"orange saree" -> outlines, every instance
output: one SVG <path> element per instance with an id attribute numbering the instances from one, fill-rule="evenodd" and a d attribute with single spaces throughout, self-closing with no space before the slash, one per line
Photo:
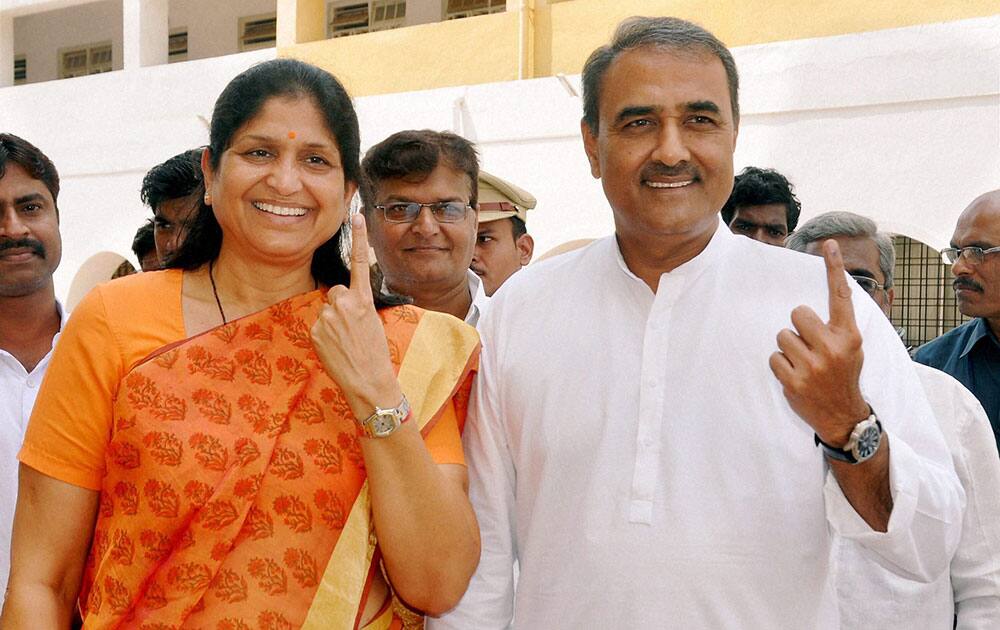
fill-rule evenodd
<path id="1" fill-rule="evenodd" d="M 207 628 L 226 630 L 257 628 L 357 628 L 378 559 L 356 422 L 339 387 L 326 374 L 313 351 L 309 331 L 325 296 L 315 290 L 195 337 L 166 346 L 131 368 L 121 381 L 113 407 L 114 422 L 106 453 L 99 512 L 80 597 L 85 628 Z M 381 310 L 393 364 L 425 440 L 435 426 L 450 424 L 461 430 L 478 353 L 476 332 L 445 316 L 405 306 Z M 367 627 L 402 628 L 403 618 L 389 608 Z"/>

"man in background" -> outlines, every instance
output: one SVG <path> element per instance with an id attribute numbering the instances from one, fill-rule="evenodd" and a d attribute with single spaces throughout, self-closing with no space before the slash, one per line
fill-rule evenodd
<path id="1" fill-rule="evenodd" d="M 154 214 L 153 223 L 155 245 L 161 268 L 165 265 L 184 239 L 192 213 L 198 210 L 205 194 L 201 164 L 202 148 L 183 152 L 152 168 L 143 179 L 140 195 L 143 202 L 151 208 Z"/>
<path id="2" fill-rule="evenodd" d="M 801 204 L 795 195 L 789 182 L 783 175 L 774 170 L 748 166 L 735 178 L 732 193 L 721 211 L 723 220 L 734 234 L 743 235 L 771 245 L 782 246 L 786 237 L 795 230 L 801 210 Z"/>
<path id="3" fill-rule="evenodd" d="M 140 267 L 143 272 L 159 270 L 161 267 L 156 249 L 154 221 L 150 220 L 142 225 L 137 231 L 132 242 L 132 250 L 140 264 Z"/>
<path id="4" fill-rule="evenodd" d="M 986 630 L 1000 627 L 1000 460 L 988 419 L 974 395 L 951 376 L 918 363 L 917 372 L 951 454 L 954 465 L 966 494 L 962 536 L 949 570 L 930 583 L 905 580 L 866 558 L 852 541 L 839 540 L 837 586 L 842 624 L 846 629 L 867 627 L 883 629 L 949 628 L 957 614 L 957 628 Z M 891 236 L 878 231 L 873 220 L 848 212 L 829 212 L 809 220 L 787 239 L 787 248 L 818 256 L 824 240 L 833 239 L 839 243 L 846 269 L 889 319 L 894 296 L 892 285 L 895 254 Z"/>
<path id="5" fill-rule="evenodd" d="M 9 570 L 11 529 L 18 485 L 18 453 L 39 386 L 66 316 L 54 295 L 53 274 L 61 260 L 61 242 L 57 201 L 59 190 L 59 176 L 53 164 L 37 147 L 14 135 L 0 133 L 0 593 L 5 593 Z"/>
<path id="6" fill-rule="evenodd" d="M 368 150 L 362 162 L 363 178 L 361 196 L 370 239 L 386 286 L 391 292 L 409 296 L 417 307 L 450 314 L 474 326 L 478 323 L 484 298 L 479 277 L 469 269 L 476 241 L 479 164 L 475 149 L 469 141 L 452 133 L 422 130 L 397 132 Z"/>
<path id="7" fill-rule="evenodd" d="M 941 251 L 955 277 L 953 284 L 959 309 L 963 314 L 974 319 L 925 344 L 916 351 L 914 358 L 917 362 L 934 367 L 952 375 L 975 395 L 983 406 L 992 425 L 996 443 L 1000 446 L 1000 329 L 1000 189 L 977 197 L 960 215 L 949 247 Z"/>
<path id="8" fill-rule="evenodd" d="M 479 178 L 479 203 L 477 240 L 470 269 L 481 278 L 486 296 L 492 296 L 508 278 L 530 262 L 533 254 L 534 242 L 526 227 L 527 211 L 535 207 L 536 199 L 529 193 L 511 183 L 480 169 Z"/>

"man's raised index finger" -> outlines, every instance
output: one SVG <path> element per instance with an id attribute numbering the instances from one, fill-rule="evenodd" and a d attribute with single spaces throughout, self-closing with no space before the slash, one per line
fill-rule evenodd
<path id="1" fill-rule="evenodd" d="M 851 289 L 848 283 L 842 256 L 837 241 L 830 239 L 823 242 L 822 251 L 826 267 L 829 296 L 829 323 L 835 326 L 853 327 L 855 323 Z"/>
<path id="2" fill-rule="evenodd" d="M 363 292 L 369 296 L 372 295 L 369 260 L 369 249 L 366 224 L 363 214 L 357 213 L 351 217 L 351 232 L 352 240 L 350 273 L 351 277 L 350 290 Z"/>

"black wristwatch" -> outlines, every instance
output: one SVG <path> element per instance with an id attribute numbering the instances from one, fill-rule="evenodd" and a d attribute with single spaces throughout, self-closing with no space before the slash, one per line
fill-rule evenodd
<path id="1" fill-rule="evenodd" d="M 847 442 L 843 448 L 836 448 L 825 443 L 814 433 L 815 444 L 822 447 L 826 456 L 832 459 L 853 464 L 860 464 L 871 458 L 878 450 L 883 433 L 882 426 L 873 410 L 871 415 L 856 424 Z"/>

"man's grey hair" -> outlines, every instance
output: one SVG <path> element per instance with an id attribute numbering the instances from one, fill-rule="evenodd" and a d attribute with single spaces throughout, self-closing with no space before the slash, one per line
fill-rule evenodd
<path id="1" fill-rule="evenodd" d="M 582 76 L 584 120 L 593 134 L 597 134 L 599 127 L 599 105 L 601 86 L 605 74 L 612 63 L 621 53 L 638 48 L 648 47 L 707 53 L 716 56 L 721 62 L 726 72 L 734 121 L 739 122 L 739 107 L 738 102 L 739 80 L 735 61 L 726 46 L 711 33 L 696 24 L 675 17 L 630 17 L 619 24 L 610 44 L 596 49 L 590 56 L 584 66 Z"/>
<path id="2" fill-rule="evenodd" d="M 797 230 L 788 236 L 785 243 L 786 248 L 805 253 L 808 244 L 840 236 L 847 237 L 870 237 L 877 245 L 879 252 L 879 265 L 885 279 L 884 284 L 886 289 L 893 287 L 893 274 L 895 255 L 892 237 L 887 233 L 879 232 L 876 223 L 868 218 L 854 213 L 843 211 L 835 211 L 822 214 L 799 226 Z"/>

